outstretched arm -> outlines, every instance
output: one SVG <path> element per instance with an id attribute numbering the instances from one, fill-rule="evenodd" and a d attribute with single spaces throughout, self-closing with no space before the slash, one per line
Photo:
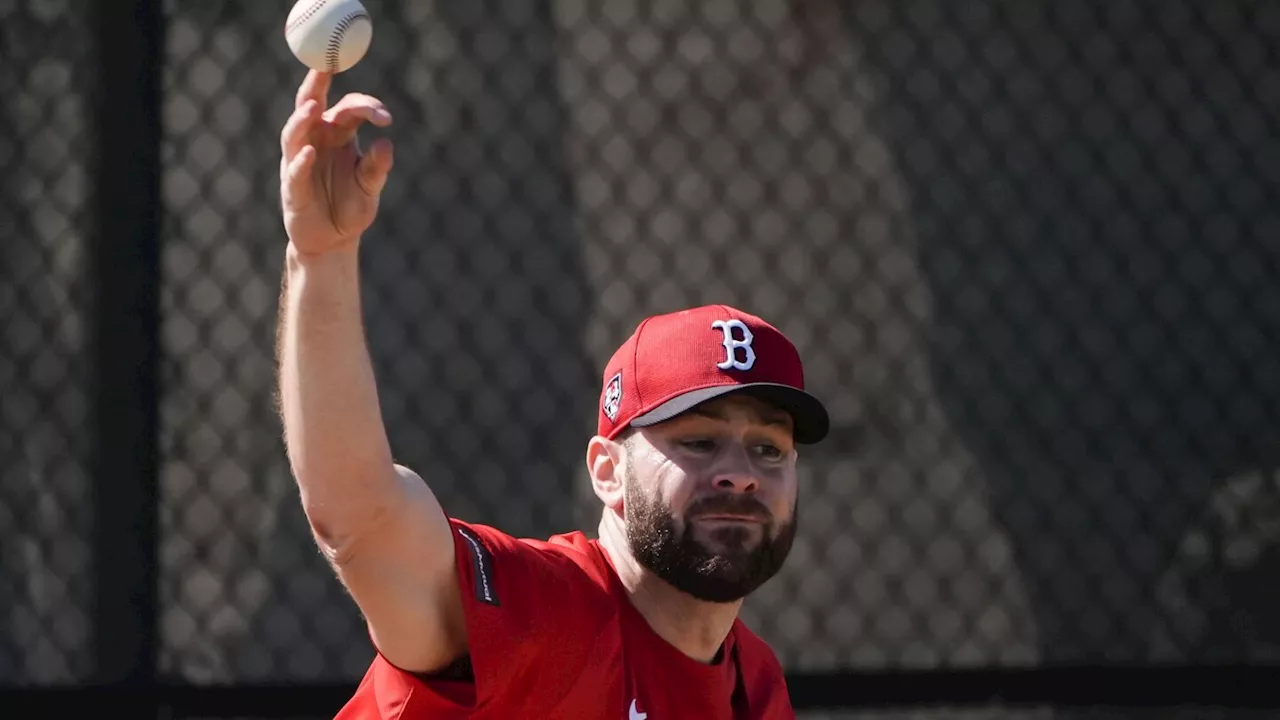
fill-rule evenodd
<path id="1" fill-rule="evenodd" d="M 382 139 L 362 153 L 355 132 L 365 121 L 385 128 L 391 117 L 378 99 L 353 93 L 326 110 L 331 75 L 311 71 L 297 93 L 295 111 L 281 132 L 281 203 L 288 239 L 277 346 L 280 407 L 290 465 L 316 542 L 361 610 L 377 648 L 392 663 L 409 671 L 428 672 L 447 665 L 466 651 L 466 635 L 455 571 L 455 546 L 449 522 L 428 486 L 412 471 L 394 463 L 382 419 L 374 374 L 365 340 L 360 300 L 358 253 L 360 238 L 376 216 L 379 196 L 392 164 L 392 145 Z"/>

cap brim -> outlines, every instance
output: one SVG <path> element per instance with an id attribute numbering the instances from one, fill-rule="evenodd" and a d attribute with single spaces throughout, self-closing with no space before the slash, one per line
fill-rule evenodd
<path id="1" fill-rule="evenodd" d="M 747 383 L 732 385 L 721 385 L 689 391 L 670 400 L 631 421 L 630 425 L 638 427 L 652 426 L 671 419 L 704 402 L 734 393 L 746 393 L 772 404 L 789 413 L 794 420 L 793 437 L 797 444 L 814 444 L 825 438 L 829 430 L 829 416 L 823 404 L 811 394 L 790 386 L 772 383 Z"/>

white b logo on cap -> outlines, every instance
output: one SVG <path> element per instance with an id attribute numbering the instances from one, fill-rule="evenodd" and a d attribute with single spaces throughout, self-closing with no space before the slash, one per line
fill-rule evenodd
<path id="1" fill-rule="evenodd" d="M 723 331 L 723 345 L 726 351 L 726 359 L 716 365 L 721 370 L 735 369 L 742 371 L 750 370 L 753 366 L 756 359 L 756 355 L 752 346 L 753 335 L 745 323 L 737 319 L 719 320 L 712 323 L 711 327 Z M 739 330 L 742 336 L 740 340 L 735 337 L 734 330 Z M 737 359 L 740 348 L 745 356 L 742 360 Z"/>

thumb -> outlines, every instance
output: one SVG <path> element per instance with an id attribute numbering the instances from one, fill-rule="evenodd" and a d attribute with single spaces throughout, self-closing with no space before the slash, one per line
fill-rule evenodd
<path id="1" fill-rule="evenodd" d="M 390 140 L 384 138 L 380 138 L 372 144 L 367 153 L 360 159 L 357 169 L 357 175 L 360 186 L 368 196 L 376 197 L 381 193 L 386 183 L 390 171 L 394 163 L 394 148 Z"/>

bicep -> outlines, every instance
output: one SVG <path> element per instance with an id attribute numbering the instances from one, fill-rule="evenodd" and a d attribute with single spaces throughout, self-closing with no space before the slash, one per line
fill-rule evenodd
<path id="1" fill-rule="evenodd" d="M 455 545 L 451 524 L 433 493 L 420 477 L 407 468 L 396 466 L 402 502 L 384 512 L 339 555 L 331 559 L 336 572 L 362 613 L 374 643 L 389 662 L 412 672 L 430 672 L 446 666 L 466 652 L 466 631 L 456 574 Z"/>
<path id="2" fill-rule="evenodd" d="M 431 632 L 399 624 L 371 620 L 382 657 L 375 658 L 373 671 L 383 677 L 385 692 L 403 697 L 406 703 L 427 715 L 444 705 L 493 702 L 500 698 L 559 697 L 573 686 L 594 653 L 595 638 L 613 615 L 604 579 L 587 571 L 588 556 L 541 541 L 517 539 L 490 526 L 449 518 L 447 522 L 454 556 L 442 582 L 449 589 L 445 609 L 417 619 L 430 625 Z M 472 672 L 463 679 L 440 672 L 463 655 Z M 441 594 L 435 594 L 432 602 L 440 603 Z M 461 639 L 450 646 L 448 637 Z"/>

